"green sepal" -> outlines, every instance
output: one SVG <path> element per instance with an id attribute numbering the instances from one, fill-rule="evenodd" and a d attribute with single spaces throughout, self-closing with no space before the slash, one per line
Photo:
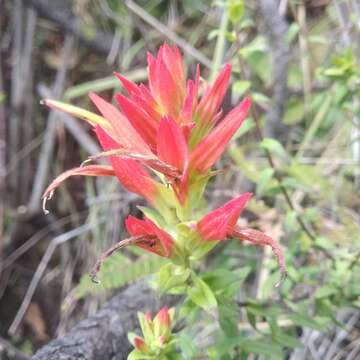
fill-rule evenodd
<path id="1" fill-rule="evenodd" d="M 135 349 L 128 355 L 127 360 L 153 360 L 156 358 L 152 355 L 146 355 L 139 351 Z"/>
<path id="2" fill-rule="evenodd" d="M 143 336 L 145 340 L 147 340 L 152 339 L 154 335 L 153 328 L 153 327 L 146 318 L 144 313 L 140 312 L 137 313 L 138 317 Z"/>
<path id="3" fill-rule="evenodd" d="M 159 276 L 159 280 L 158 284 L 160 292 L 163 294 L 170 291 L 174 290 L 177 294 L 180 288 L 184 290 L 186 289 L 186 282 L 190 275 L 191 271 L 189 269 L 182 267 L 170 263 L 163 266 L 160 270 L 158 276 Z"/>
<path id="4" fill-rule="evenodd" d="M 163 217 L 162 216 L 157 210 L 144 206 L 137 206 L 138 209 L 149 219 L 153 222 L 159 227 L 161 228 L 165 228 L 166 224 Z"/>
<path id="5" fill-rule="evenodd" d="M 202 259 L 205 255 L 213 249 L 218 243 L 218 241 L 202 241 L 196 248 L 192 250 L 190 258 L 190 260 L 194 261 Z"/>
<path id="6" fill-rule="evenodd" d="M 196 247 L 200 240 L 200 237 L 198 233 L 191 227 L 190 223 L 181 223 L 176 226 L 176 242 L 178 246 L 182 250 L 185 255 L 187 254 L 191 254 L 192 250 L 195 246 Z"/>

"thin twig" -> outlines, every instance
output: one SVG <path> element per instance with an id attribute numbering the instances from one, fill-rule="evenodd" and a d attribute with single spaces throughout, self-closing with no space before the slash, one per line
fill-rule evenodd
<path id="1" fill-rule="evenodd" d="M 148 244 L 152 242 L 152 239 L 148 236 L 136 236 L 126 239 L 124 239 L 118 242 L 111 247 L 105 252 L 104 252 L 96 262 L 94 266 L 90 272 L 90 277 L 93 282 L 98 284 L 101 282 L 97 279 L 97 275 L 100 270 L 102 265 L 107 258 L 117 251 L 125 247 L 132 245 L 140 244 L 143 243 Z"/>

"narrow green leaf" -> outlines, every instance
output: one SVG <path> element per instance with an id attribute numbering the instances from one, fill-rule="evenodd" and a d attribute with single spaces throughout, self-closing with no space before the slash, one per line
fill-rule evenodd
<path id="1" fill-rule="evenodd" d="M 208 285 L 201 279 L 196 275 L 193 272 L 191 276 L 193 282 L 193 286 L 188 289 L 188 295 L 191 300 L 197 305 L 206 310 L 213 308 L 217 306 L 217 302 L 216 298 L 214 294 Z"/>

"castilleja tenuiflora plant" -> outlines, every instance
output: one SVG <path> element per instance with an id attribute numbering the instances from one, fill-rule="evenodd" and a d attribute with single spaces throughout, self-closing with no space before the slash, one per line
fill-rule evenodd
<path id="1" fill-rule="evenodd" d="M 224 151 L 228 143 L 247 116 L 252 100 L 247 97 L 223 117 L 221 107 L 230 79 L 231 65 L 226 63 L 211 86 L 200 80 L 200 69 L 196 68 L 195 79 L 186 80 L 182 57 L 177 47 L 164 44 L 160 48 L 156 57 L 148 53 L 148 86 L 131 82 L 119 73 L 114 73 L 127 92 L 127 96 L 119 93 L 115 94 L 116 106 L 106 101 L 95 93 L 88 94 L 101 115 L 64 103 L 47 99 L 42 102 L 51 108 L 64 111 L 89 123 L 93 129 L 104 151 L 90 158 L 80 166 L 64 172 L 51 183 L 43 195 L 44 211 L 47 200 L 51 198 L 55 190 L 63 181 L 72 176 L 115 176 L 126 189 L 146 199 L 152 208 L 141 207 L 145 218 L 128 217 L 125 222 L 129 237 L 121 241 L 105 253 L 96 264 L 91 274 L 94 281 L 103 261 L 115 251 L 125 246 L 136 246 L 154 254 L 168 259 L 172 269 L 170 277 L 176 275 L 189 287 L 197 281 L 195 271 L 197 262 L 215 247 L 218 243 L 227 239 L 245 240 L 256 245 L 267 245 L 272 248 L 283 274 L 286 274 L 282 250 L 276 241 L 258 230 L 238 226 L 237 221 L 243 209 L 252 197 L 252 193 L 244 193 L 205 215 L 203 196 L 208 181 L 220 171 L 211 170 Z M 95 165 L 90 162 L 105 157 L 109 159 L 110 165 Z M 166 290 L 171 290 L 172 284 Z"/>

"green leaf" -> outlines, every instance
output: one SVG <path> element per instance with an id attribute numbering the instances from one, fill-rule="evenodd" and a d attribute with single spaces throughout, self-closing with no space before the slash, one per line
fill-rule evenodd
<path id="1" fill-rule="evenodd" d="M 159 288 L 161 293 L 165 293 L 170 291 L 174 288 L 182 287 L 180 289 L 185 289 L 187 279 L 189 278 L 191 272 L 190 269 L 185 269 L 170 263 L 165 265 L 160 269 L 159 274 Z M 178 291 L 175 293 L 179 293 Z"/>
<path id="2" fill-rule="evenodd" d="M 277 316 L 281 313 L 282 309 L 278 306 L 272 305 L 274 306 L 265 306 L 260 303 L 253 303 L 248 306 L 247 309 L 249 312 L 254 314 L 255 315 L 266 317 L 267 316 Z"/>
<path id="3" fill-rule="evenodd" d="M 279 345 L 275 343 L 271 343 L 266 339 L 259 339 L 253 340 L 245 339 L 240 336 L 239 337 L 229 338 L 229 337 L 221 341 L 209 350 L 211 354 L 216 359 L 232 350 L 235 347 L 239 347 L 243 351 L 254 354 L 265 355 L 267 359 L 283 359 L 283 354 Z"/>
<path id="4" fill-rule="evenodd" d="M 141 352 L 137 350 L 134 350 L 128 355 L 127 360 L 149 360 L 153 359 L 153 356 L 147 355 L 145 355 Z"/>
<path id="5" fill-rule="evenodd" d="M 277 334 L 273 335 L 273 339 L 281 345 L 282 345 L 289 348 L 299 348 L 303 347 L 303 344 L 296 338 L 292 336 L 286 334 L 282 332 L 277 332 L 275 333 Z"/>
<path id="6" fill-rule="evenodd" d="M 215 296 L 213 292 L 209 286 L 201 279 L 194 273 L 192 273 L 191 278 L 193 282 L 193 286 L 188 289 L 188 295 L 191 300 L 197 305 L 204 309 L 204 310 L 208 310 L 217 306 L 217 301 Z"/>
<path id="7" fill-rule="evenodd" d="M 312 318 L 307 315 L 299 313 L 289 314 L 288 317 L 289 319 L 295 323 L 293 324 L 299 325 L 305 327 L 311 328 L 319 331 L 323 331 L 324 329 L 324 327 Z"/>
<path id="8" fill-rule="evenodd" d="M 155 223 L 160 227 L 164 227 L 165 223 L 163 218 L 159 212 L 154 209 L 143 206 L 137 206 L 138 209 L 149 219 Z"/>
<path id="9" fill-rule="evenodd" d="M 238 305 L 234 302 L 228 301 L 221 301 L 218 306 L 219 316 L 219 321 L 220 325 L 226 336 L 230 337 L 234 337 L 239 335 L 238 323 L 240 316 Z"/>
<path id="10" fill-rule="evenodd" d="M 234 93 L 236 93 L 240 95 L 241 96 L 248 90 L 250 89 L 251 85 L 252 84 L 248 81 L 243 81 L 237 80 L 239 81 L 235 81 L 232 88 Z"/>
<path id="11" fill-rule="evenodd" d="M 180 347 L 182 356 L 186 359 L 191 359 L 195 358 L 198 354 L 198 349 L 195 347 L 193 339 L 191 336 L 183 331 L 178 336 L 178 343 Z"/>
<path id="12" fill-rule="evenodd" d="M 255 103 L 261 105 L 268 106 L 270 103 L 270 98 L 264 94 L 257 92 L 252 92 L 252 98 L 254 102 Z"/>
<path id="13" fill-rule="evenodd" d="M 168 260 L 158 256 L 150 255 L 141 256 L 138 260 L 131 262 L 122 253 L 116 253 L 111 256 L 103 265 L 98 275 L 101 284 L 94 284 L 87 273 L 81 279 L 79 284 L 74 291 L 74 297 L 78 299 L 82 298 L 91 293 L 101 293 L 111 289 L 118 288 L 127 284 L 132 283 L 150 274 L 157 272 Z"/>
<path id="14" fill-rule="evenodd" d="M 314 295 L 315 298 L 318 299 L 323 298 L 327 298 L 331 295 L 338 293 L 338 291 L 334 286 L 330 285 L 325 285 L 316 290 L 316 291 Z"/>
<path id="15" fill-rule="evenodd" d="M 154 334 L 152 326 L 147 320 L 144 313 L 140 312 L 137 313 L 137 314 L 140 326 L 143 336 L 145 340 L 153 338 Z"/>
<path id="16" fill-rule="evenodd" d="M 262 196 L 269 187 L 270 189 L 271 180 L 273 179 L 274 171 L 272 168 L 267 168 L 263 170 L 262 170 L 258 179 L 257 184 L 256 192 L 258 196 Z"/>
<path id="17" fill-rule="evenodd" d="M 296 98 L 290 98 L 287 103 L 286 110 L 285 114 L 284 115 L 283 122 L 288 125 L 292 125 L 296 124 L 304 118 L 305 114 L 305 107 L 304 102 Z"/>
<path id="18" fill-rule="evenodd" d="M 276 344 L 267 342 L 268 341 L 264 339 L 261 339 L 257 340 L 245 340 L 240 343 L 240 348 L 245 351 L 251 353 L 268 356 L 270 358 L 278 358 L 283 359 L 283 354 L 280 346 Z"/>
<path id="19" fill-rule="evenodd" d="M 252 312 L 247 309 L 246 310 L 246 315 L 249 322 L 252 327 L 256 330 L 257 330 L 257 326 L 256 324 L 257 320 L 256 319 L 256 315 L 252 313 Z"/>
<path id="20" fill-rule="evenodd" d="M 230 19 L 233 23 L 237 23 L 241 20 L 243 16 L 245 11 L 245 7 L 244 0 L 228 0 L 227 5 L 228 10 L 228 14 Z"/>
<path id="21" fill-rule="evenodd" d="M 289 43 L 289 44 L 294 40 L 298 33 L 299 33 L 300 29 L 299 25 L 295 22 L 293 22 L 288 28 L 288 30 L 285 38 L 286 38 L 287 43 Z"/>
<path id="22" fill-rule="evenodd" d="M 260 147 L 267 150 L 271 153 L 273 154 L 274 153 L 284 158 L 288 157 L 287 156 L 286 150 L 283 147 L 281 143 L 274 139 L 270 138 L 264 138 L 260 144 Z"/>

